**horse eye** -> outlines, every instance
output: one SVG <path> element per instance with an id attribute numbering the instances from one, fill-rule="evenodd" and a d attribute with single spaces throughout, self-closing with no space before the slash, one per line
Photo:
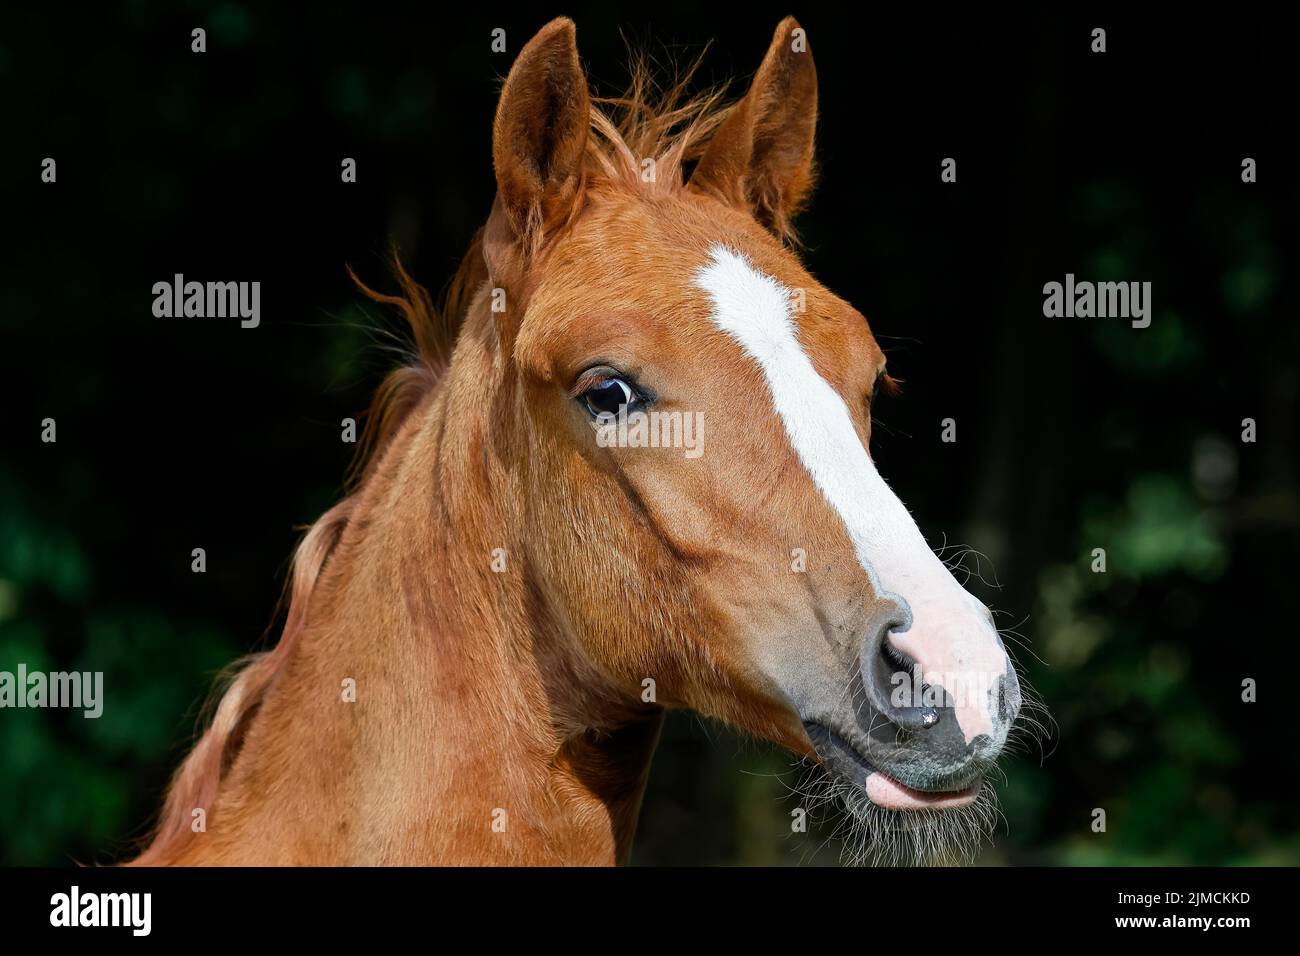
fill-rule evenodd
<path id="1" fill-rule="evenodd" d="M 621 408 L 634 403 L 636 395 L 630 385 L 618 378 L 611 378 L 601 382 L 585 392 L 581 397 L 584 404 L 589 413 L 596 417 L 604 415 L 618 415 Z"/>

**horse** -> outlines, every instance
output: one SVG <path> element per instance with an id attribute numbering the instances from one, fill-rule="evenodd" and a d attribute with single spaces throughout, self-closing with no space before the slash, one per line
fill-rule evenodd
<path id="1" fill-rule="evenodd" d="M 624 97 L 594 97 L 579 59 L 574 22 L 560 17 L 525 44 L 503 83 L 491 131 L 496 196 L 439 309 L 397 261 L 398 296 L 360 289 L 405 313 L 420 357 L 387 377 L 375 396 L 351 490 L 310 528 L 294 555 L 283 632 L 273 648 L 244 662 L 170 784 L 155 831 L 132 865 L 610 865 L 628 862 L 651 761 L 667 711 L 685 708 L 782 747 L 810 765 L 869 846 L 966 847 L 995 812 L 989 778 L 1022 704 L 1020 681 L 988 609 L 956 581 L 880 474 L 869 451 L 872 402 L 897 386 L 865 317 L 803 267 L 792 222 L 812 193 L 818 80 L 806 31 L 786 18 L 741 99 L 661 88 L 640 64 Z M 664 442 L 596 441 L 605 424 L 682 413 L 707 424 L 697 456 Z"/>

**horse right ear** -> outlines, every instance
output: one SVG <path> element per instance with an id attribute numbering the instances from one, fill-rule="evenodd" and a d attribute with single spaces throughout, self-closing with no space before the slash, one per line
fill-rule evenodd
<path id="1" fill-rule="evenodd" d="M 818 112 L 817 75 L 805 32 L 791 16 L 778 24 L 768 51 L 745 97 L 738 102 L 713 136 L 690 179 L 690 189 L 712 195 L 738 208 L 747 208 L 761 224 L 784 239 L 793 237 L 791 221 L 809 197 L 814 178 L 814 136 Z"/>
<path id="2" fill-rule="evenodd" d="M 536 248 L 547 225 L 570 212 L 581 183 L 583 159 L 587 144 L 590 115 L 588 84 L 578 58 L 574 21 L 562 17 L 549 22 L 523 47 L 503 86 L 493 126 L 493 157 L 500 204 L 515 235 L 528 252 Z"/>

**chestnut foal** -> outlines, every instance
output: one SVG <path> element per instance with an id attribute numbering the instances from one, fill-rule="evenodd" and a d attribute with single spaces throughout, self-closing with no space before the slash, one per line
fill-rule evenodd
<path id="1" fill-rule="evenodd" d="M 137 864 L 609 864 L 626 861 L 664 710 L 689 707 L 813 759 L 869 839 L 886 844 L 908 834 L 933 850 L 963 844 L 992 811 L 983 775 L 1003 748 L 1021 702 L 1016 675 L 985 607 L 956 583 L 877 471 L 868 451 L 873 391 L 891 384 L 865 317 L 812 278 L 789 247 L 792 220 L 812 187 L 818 84 L 806 34 L 791 18 L 781 23 L 746 96 L 727 109 L 714 98 L 651 105 L 642 73 L 627 98 L 592 101 L 569 19 L 556 19 L 525 45 L 505 82 L 492 131 L 497 200 L 454 285 L 447 312 L 458 327 L 450 359 L 442 360 L 428 297 L 402 273 L 405 296 L 391 299 L 411 320 L 423 360 L 388 379 L 376 401 L 374 444 L 355 490 L 316 523 L 296 555 L 289 615 L 279 645 L 244 666 L 170 788 L 158 832 Z M 601 427 L 629 414 L 680 414 L 708 424 L 698 453 L 597 438 Z"/>

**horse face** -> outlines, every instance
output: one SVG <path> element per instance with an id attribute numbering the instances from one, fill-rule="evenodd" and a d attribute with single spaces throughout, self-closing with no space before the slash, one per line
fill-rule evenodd
<path id="1" fill-rule="evenodd" d="M 959 585 L 932 551 L 869 455 L 870 408 L 886 362 L 863 316 L 812 278 L 777 238 L 809 190 L 817 89 L 810 53 L 789 19 L 780 28 L 749 93 L 720 126 L 685 189 L 640 192 L 623 184 L 589 183 L 578 201 L 581 173 L 565 174 L 563 155 L 580 157 L 586 148 L 517 133 L 532 121 L 585 138 L 587 126 L 572 118 L 538 115 L 537 104 L 588 109 L 571 33 L 542 34 L 526 48 L 507 82 L 497 120 L 499 200 L 487 244 L 490 269 L 504 275 L 515 269 L 528 297 L 521 322 L 504 332 L 515 363 L 528 447 L 518 464 L 528 503 L 527 541 L 543 599 L 594 670 L 628 698 L 698 709 L 819 759 L 858 815 L 960 808 L 977 801 L 982 773 L 1002 749 L 1021 700 L 1016 677 L 986 608 Z M 562 235 L 538 254 L 529 252 L 528 233 L 570 201 L 577 206 Z M 548 151 L 512 167 L 532 147 Z"/>

